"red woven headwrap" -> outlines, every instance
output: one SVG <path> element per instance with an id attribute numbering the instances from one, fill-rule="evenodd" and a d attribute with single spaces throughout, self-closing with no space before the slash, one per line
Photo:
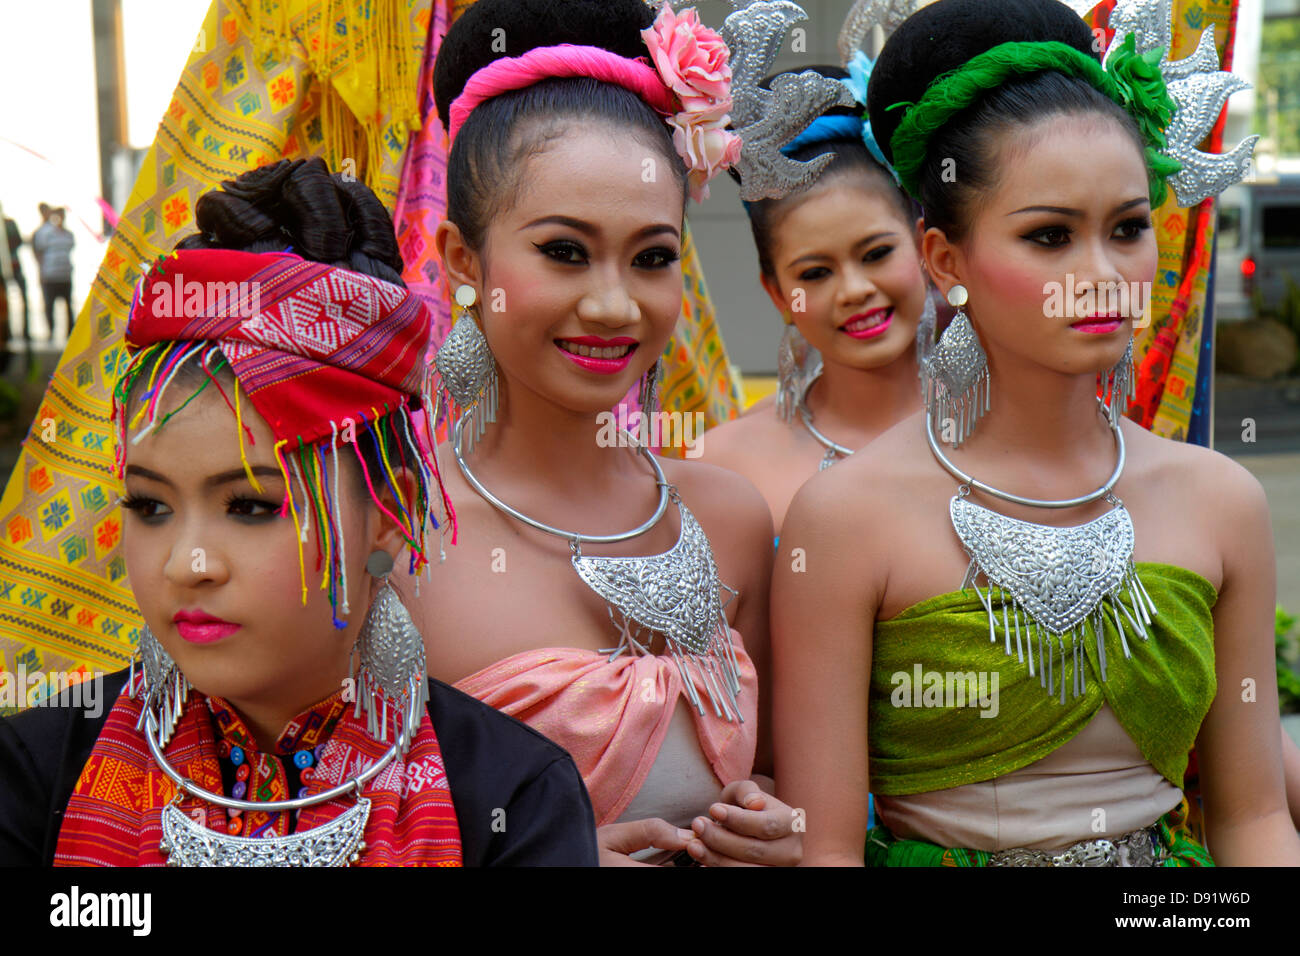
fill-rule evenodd
<path id="1" fill-rule="evenodd" d="M 356 272 L 306 260 L 289 253 L 257 254 L 226 250 L 185 250 L 165 258 L 145 277 L 129 316 L 125 337 L 128 348 L 139 349 L 160 341 L 209 341 L 219 345 L 245 393 L 279 440 L 311 444 L 332 434 L 331 422 L 372 420 L 374 409 L 395 408 L 405 395 L 421 396 L 429 374 L 423 360 L 431 328 L 431 314 L 416 296 L 399 286 Z"/>
<path id="2" fill-rule="evenodd" d="M 455 513 L 445 494 L 430 441 L 420 432 L 421 418 L 430 414 L 430 372 L 424 361 L 433 319 L 425 304 L 402 287 L 360 273 L 307 260 L 289 253 L 256 254 L 226 250 L 185 250 L 163 258 L 141 279 L 124 336 L 133 357 L 121 373 L 114 397 L 118 474 L 124 471 L 128 425 L 125 406 L 134 391 L 143 403 L 136 419 L 148 416 L 135 441 L 157 425 L 160 401 L 177 369 L 196 355 L 212 382 L 208 359 L 226 359 L 237 382 L 233 403 L 226 398 L 241 425 L 240 448 L 244 466 L 243 436 L 253 433 L 242 425 L 241 391 L 269 426 L 276 440 L 275 455 L 287 483 L 282 513 L 318 522 L 316 567 L 335 607 L 341 594 L 344 614 L 348 613 L 346 571 L 340 561 L 337 479 L 339 451 L 351 443 L 373 501 L 400 526 L 411 549 L 412 573 L 425 564 L 425 524 L 439 525 L 431 510 L 436 495 L 442 499 L 455 543 Z M 401 460 L 414 477 L 414 489 L 398 487 L 391 462 L 382 460 L 380 469 L 367 469 L 355 438 L 370 433 L 382 459 L 388 449 L 419 446 L 418 461 Z M 292 500 L 290 470 L 307 493 L 300 506 Z M 394 493 L 395 512 L 379 499 L 384 486 Z M 301 569 L 303 601 L 307 590 L 305 567 Z M 305 532 L 300 530 L 300 566 Z"/>

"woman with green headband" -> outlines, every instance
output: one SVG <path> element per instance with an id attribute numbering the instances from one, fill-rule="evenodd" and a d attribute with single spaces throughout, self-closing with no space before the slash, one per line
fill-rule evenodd
<path id="1" fill-rule="evenodd" d="M 1143 7 L 1121 0 L 1110 18 L 1117 35 L 1102 64 L 1092 30 L 1056 0 L 940 0 L 907 19 L 881 51 L 867 96 L 876 139 L 925 214 L 921 251 L 930 275 L 959 312 L 923 368 L 928 407 L 803 487 L 787 512 L 781 544 L 803 549 L 808 574 L 779 562 L 773 583 L 774 720 L 781 799 L 806 812 L 805 864 L 894 865 L 1211 865 L 1300 864 L 1300 844 L 1285 801 L 1271 641 L 1275 574 L 1268 509 L 1261 488 L 1244 469 L 1208 450 L 1158 438 L 1122 417 L 1132 381 L 1132 335 L 1158 262 L 1150 215 L 1169 184 L 1185 206 L 1213 194 L 1240 176 L 1250 143 L 1221 158 L 1195 152 L 1200 118 L 1217 116 L 1227 84 L 1214 61 L 1179 61 L 1162 77 L 1159 52 L 1145 45 L 1161 25 L 1141 22 Z M 1182 780 L 1192 744 L 1199 753 L 1208 851 L 1186 835 Z M 866 832 L 867 789 L 883 825 Z"/>

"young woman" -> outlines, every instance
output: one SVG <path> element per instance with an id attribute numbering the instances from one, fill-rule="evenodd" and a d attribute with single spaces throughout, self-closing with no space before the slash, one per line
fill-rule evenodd
<path id="1" fill-rule="evenodd" d="M 809 186 L 781 198 L 747 203 L 764 288 L 786 323 L 778 396 L 763 399 L 744 416 L 709 431 L 702 445 L 704 460 L 736 471 L 753 481 L 767 501 L 778 535 L 793 493 L 813 474 L 852 453 L 921 406 L 915 343 L 928 289 L 916 244 L 914 208 L 885 168 L 867 150 L 860 107 L 833 107 L 781 151 L 801 163 L 827 153 L 834 158 Z M 811 345 L 820 355 L 821 373 L 807 382 L 800 354 Z M 818 73 L 839 79 L 849 75 L 836 67 L 817 67 Z M 865 100 L 865 77 L 860 72 L 861 96 Z"/>
<path id="2" fill-rule="evenodd" d="M 647 380 L 678 317 L 682 284 L 678 265 L 686 195 L 735 156 L 725 125 L 726 47 L 693 17 L 664 7 L 657 18 L 641 0 L 480 0 L 448 32 L 435 67 L 435 94 L 452 142 L 448 167 L 448 217 L 436 240 L 462 312 L 436 364 L 455 401 L 454 436 L 439 452 L 459 518 L 458 539 L 415 607 L 428 643 L 430 673 L 531 724 L 571 752 L 593 797 L 604 863 L 620 864 L 649 849 L 706 864 L 798 862 L 794 814 L 750 776 L 770 772 L 766 639 L 772 527 L 763 500 L 745 479 L 713 466 L 651 457 L 624 435 L 602 428 L 602 419 L 637 380 Z M 663 115 L 673 118 L 684 163 Z"/>
<path id="3" fill-rule="evenodd" d="M 124 334 L 131 357 L 115 394 L 119 468 L 125 479 L 123 554 L 145 623 L 139 637 L 143 674 L 121 672 L 103 680 L 111 710 L 87 712 L 78 692 L 0 723 L 0 862 L 7 864 L 112 865 L 400 865 L 595 864 L 596 845 L 589 801 L 571 758 L 531 729 L 426 676 L 422 640 L 386 579 L 400 550 L 409 547 L 409 572 L 424 573 L 435 514 L 445 503 L 435 468 L 412 432 L 411 413 L 426 405 L 429 311 L 402 287 L 391 220 L 369 189 L 330 176 L 321 161 L 285 161 L 244 176 L 199 200 L 199 234 L 156 263 L 142 281 Z"/>
<path id="4" fill-rule="evenodd" d="M 1254 478 L 1222 455 L 1156 437 L 1122 418 L 1133 312 L 1094 304 L 1109 285 L 1151 281 L 1157 260 L 1149 216 L 1172 170 L 1161 134 L 1171 111 L 1162 78 L 1131 48 L 1114 47 L 1102 72 L 1087 25 L 1055 0 L 940 0 L 905 21 L 883 49 L 868 96 L 872 126 L 905 185 L 924 207 L 923 256 L 940 290 L 964 309 L 939 343 L 934 406 L 900 423 L 851 460 L 812 479 L 795 497 L 781 545 L 806 549 L 808 574 L 777 566 L 773 594 L 778 762 L 783 798 L 807 813 L 806 864 L 862 864 L 902 865 L 1204 864 L 1209 857 L 1180 833 L 1182 778 L 1191 745 L 1199 751 L 1208 844 L 1218 864 L 1300 863 L 1283 791 L 1270 637 L 1275 577 L 1266 502 Z M 1072 280 L 1078 295 L 1064 315 L 1047 300 Z M 868 787 L 884 826 L 865 833 Z M 1193 201 L 1200 199 L 1194 170 L 1174 184 Z M 1097 376 L 1102 375 L 1111 401 L 1099 408 Z M 1195 141 L 1170 143 L 1187 159 Z"/>

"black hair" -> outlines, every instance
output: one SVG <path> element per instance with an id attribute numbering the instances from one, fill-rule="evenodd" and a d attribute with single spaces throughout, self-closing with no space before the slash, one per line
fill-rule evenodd
<path id="1" fill-rule="evenodd" d="M 401 274 L 403 268 L 390 213 L 366 184 L 329 171 L 322 158 L 301 160 L 285 160 L 250 171 L 202 195 L 195 204 L 196 224 L 200 231 L 181 240 L 176 249 L 230 249 L 256 253 L 288 250 L 306 259 L 345 268 L 405 287 Z"/>
<path id="2" fill-rule="evenodd" d="M 804 163 L 826 153 L 833 157 L 814 182 L 779 199 L 767 199 L 745 203 L 762 274 L 774 278 L 776 271 L 772 256 L 775 230 L 786 213 L 810 190 L 836 176 L 855 176 L 872 180 L 875 190 L 890 202 L 910 228 L 919 211 L 894 180 L 891 173 L 873 157 L 861 137 L 856 136 L 805 144 L 788 154 L 791 159 Z M 843 80 L 850 74 L 842 68 L 829 65 L 816 65 L 806 68 L 829 78 Z M 861 118 L 862 106 L 833 106 L 821 115 Z M 765 79 L 760 85 L 767 90 L 777 73 Z M 741 179 L 734 170 L 729 170 L 735 179 Z"/>
<path id="3" fill-rule="evenodd" d="M 868 109 L 874 133 L 886 158 L 893 162 L 891 140 L 906 110 L 888 108 L 895 103 L 919 101 L 932 80 L 999 44 L 1012 41 L 1059 41 L 1099 60 L 1093 32 L 1073 10 L 1056 0 L 939 0 L 909 17 L 887 41 L 874 67 L 868 89 Z M 1115 120 L 1142 152 L 1145 147 L 1136 123 L 1121 106 L 1083 80 L 1050 70 L 1012 81 L 990 91 L 953 117 L 931 137 L 919 174 L 917 191 L 927 226 L 940 228 L 952 241 L 961 241 L 969 229 L 979 198 L 998 183 L 996 142 L 1005 131 L 1031 125 L 1048 116 L 1094 113 Z"/>
<path id="4" fill-rule="evenodd" d="M 285 160 L 253 170 L 199 196 L 195 209 L 198 231 L 176 243 L 175 249 L 228 249 L 253 253 L 291 251 L 307 260 L 325 263 L 380 279 L 406 288 L 400 273 L 403 267 L 389 211 L 365 183 L 330 173 L 322 158 Z M 371 430 L 358 423 L 355 441 L 370 473 L 382 468 L 380 449 Z M 388 464 L 393 468 L 420 460 L 403 429 L 395 429 L 400 437 L 399 447 L 389 449 Z M 177 381 L 201 382 L 205 376 L 196 360 L 189 360 L 178 372 Z"/>
<path id="5" fill-rule="evenodd" d="M 636 94 L 613 84 L 579 77 L 550 79 L 491 98 L 474 109 L 458 133 L 450 151 L 447 168 L 447 219 L 456 224 L 469 247 L 480 250 L 490 220 L 514 203 L 528 158 L 538 153 L 576 121 L 603 122 L 630 129 L 637 138 L 660 152 L 681 186 L 684 208 L 687 186 L 685 166 L 675 150 L 670 131 L 658 114 Z M 440 46 L 433 77 L 436 106 L 444 126 L 448 126 L 450 106 L 476 71 L 501 57 L 517 57 L 537 47 L 567 44 L 597 46 L 629 59 L 648 55 L 639 31 L 652 25 L 654 14 L 643 0 L 478 0 L 453 26 Z"/>

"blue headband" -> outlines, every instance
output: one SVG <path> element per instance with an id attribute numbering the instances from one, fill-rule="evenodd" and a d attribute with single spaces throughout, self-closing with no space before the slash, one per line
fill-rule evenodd
<path id="1" fill-rule="evenodd" d="M 819 116 L 796 137 L 780 149 L 781 154 L 788 156 L 806 146 L 860 138 L 876 161 L 888 171 L 897 183 L 898 179 L 891 165 L 885 158 L 871 130 L 870 124 L 866 119 L 865 107 L 867 86 L 874 63 L 859 49 L 847 65 L 850 76 L 841 80 L 849 89 L 863 111 L 860 116 L 837 114 Z M 742 201 L 747 211 L 753 204 Z"/>
<path id="2" fill-rule="evenodd" d="M 823 115 L 818 117 L 792 140 L 780 149 L 781 154 L 789 156 L 803 147 L 827 142 L 857 139 L 861 135 L 864 124 L 860 117 L 847 115 Z"/>

